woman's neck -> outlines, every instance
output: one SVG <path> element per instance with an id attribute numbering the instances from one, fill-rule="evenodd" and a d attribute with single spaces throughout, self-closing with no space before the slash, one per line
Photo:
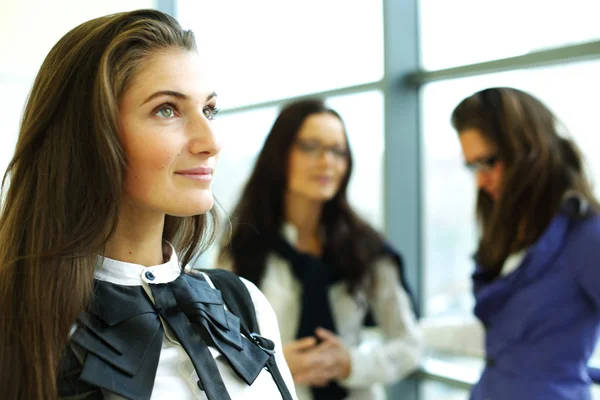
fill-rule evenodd
<path id="1" fill-rule="evenodd" d="M 147 266 L 158 265 L 164 262 L 162 239 L 164 227 L 165 215 L 153 211 L 140 209 L 130 202 L 124 202 L 121 206 L 116 229 L 112 236 L 108 240 L 105 250 L 105 256 L 115 260 Z"/>
<path id="2" fill-rule="evenodd" d="M 321 253 L 322 244 L 320 239 L 319 230 L 323 206 L 323 202 L 310 199 L 303 196 L 294 195 L 287 193 L 285 200 L 285 217 L 287 222 L 293 224 L 297 230 L 298 234 L 296 245 L 298 250 L 317 255 Z"/>

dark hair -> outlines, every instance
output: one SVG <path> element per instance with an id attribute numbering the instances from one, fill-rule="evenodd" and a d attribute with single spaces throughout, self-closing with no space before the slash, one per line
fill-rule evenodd
<path id="1" fill-rule="evenodd" d="M 176 20 L 166 14 L 153 10 L 140 10 L 101 17 L 84 23 L 69 32 L 52 48 L 35 79 L 24 113 L 15 152 L 3 180 L 4 201 L 0 217 L 0 374 L 0 386 L 4 399 L 57 399 L 56 375 L 61 356 L 76 318 L 88 305 L 92 290 L 94 267 L 116 225 L 122 193 L 127 156 L 119 138 L 119 100 L 145 61 L 156 52 L 171 48 L 196 51 L 193 33 L 183 30 Z M 185 218 L 166 216 L 163 236 L 181 252 L 184 266 L 198 253 L 201 245 L 214 239 L 212 220 L 207 214 Z"/>
<path id="2" fill-rule="evenodd" d="M 258 285 L 265 271 L 267 255 L 280 235 L 285 216 L 284 203 L 285 192 L 288 186 L 288 161 L 299 130 L 307 117 L 315 114 L 326 113 L 333 115 L 343 122 L 339 114 L 326 106 L 322 100 L 304 100 L 289 105 L 281 111 L 272 128 L 259 155 L 253 171 L 244 189 L 233 214 L 233 230 L 229 241 L 224 244 L 221 250 L 221 256 L 230 256 L 236 273 Z M 354 292 L 361 284 L 370 279 L 371 266 L 376 258 L 382 254 L 384 243 L 380 235 L 357 215 L 350 206 L 347 199 L 347 188 L 352 170 L 352 159 L 351 154 L 348 159 L 348 168 L 337 194 L 325 204 L 321 218 L 321 223 L 325 230 L 324 254 L 328 254 L 335 261 L 336 275 L 348 283 L 349 292 Z"/>
<path id="3" fill-rule="evenodd" d="M 575 143 L 558 133 L 559 122 L 556 117 L 541 101 L 522 91 L 511 88 L 491 88 L 476 93 L 463 100 L 452 113 L 452 124 L 459 134 L 468 129 L 477 129 L 488 140 L 497 146 L 499 158 L 505 166 L 500 197 L 495 201 L 483 190 L 478 191 L 477 212 L 482 232 L 476 256 L 477 262 L 494 274 L 499 274 L 506 258 L 509 254 L 527 247 L 536 242 L 560 208 L 566 191 L 575 191 L 586 200 L 589 206 L 587 213 L 598 211 L 598 204 L 584 170 L 583 159 Z"/>

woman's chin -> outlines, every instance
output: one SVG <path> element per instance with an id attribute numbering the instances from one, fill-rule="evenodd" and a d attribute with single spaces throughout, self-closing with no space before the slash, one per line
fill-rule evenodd
<path id="1" fill-rule="evenodd" d="M 321 192 L 315 195 L 315 200 L 323 202 L 327 202 L 331 200 L 335 197 L 336 192 L 332 191 L 331 192 L 327 191 L 328 192 Z"/>
<path id="2" fill-rule="evenodd" d="M 212 197 L 209 199 L 203 199 L 203 201 L 198 201 L 182 202 L 178 204 L 174 207 L 170 208 L 166 214 L 178 217 L 189 217 L 197 215 L 201 215 L 210 212 L 214 205 L 214 200 Z"/>

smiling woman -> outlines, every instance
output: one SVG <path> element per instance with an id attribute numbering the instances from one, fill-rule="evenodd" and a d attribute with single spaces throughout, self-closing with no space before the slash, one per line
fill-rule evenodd
<path id="1" fill-rule="evenodd" d="M 211 182 L 218 154 L 221 147 L 211 125 L 216 110 L 217 100 L 206 66 L 198 53 L 175 48 L 161 51 L 149 57 L 145 67 L 135 76 L 120 102 L 121 120 L 120 136 L 128 158 L 128 167 L 125 177 L 125 195 L 128 200 L 123 206 L 139 209 L 162 210 L 170 215 L 181 216 L 207 213 L 213 206 Z"/>
<path id="2" fill-rule="evenodd" d="M 5 202 L 0 217 L 0 381 L 3 399 L 170 399 L 295 398 L 290 372 L 283 357 L 276 317 L 267 300 L 255 286 L 230 274 L 192 272 L 185 267 L 214 239 L 217 216 L 213 208 L 212 180 L 221 147 L 211 123 L 217 111 L 217 98 L 208 66 L 198 52 L 192 32 L 183 30 L 175 19 L 155 10 L 141 10 L 93 19 L 71 30 L 54 46 L 39 71 L 27 103 L 15 153 L 4 180 Z"/>

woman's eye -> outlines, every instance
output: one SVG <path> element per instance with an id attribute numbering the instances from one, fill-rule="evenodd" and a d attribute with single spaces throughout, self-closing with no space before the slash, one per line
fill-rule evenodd
<path id="1" fill-rule="evenodd" d="M 204 108 L 203 112 L 205 117 L 209 120 L 213 120 L 218 112 L 219 111 L 216 107 L 212 106 L 208 106 Z"/>
<path id="2" fill-rule="evenodd" d="M 156 115 L 162 118 L 168 119 L 174 117 L 175 113 L 175 111 L 173 107 L 169 105 L 164 105 L 166 106 L 163 106 L 155 112 L 155 116 Z"/>

